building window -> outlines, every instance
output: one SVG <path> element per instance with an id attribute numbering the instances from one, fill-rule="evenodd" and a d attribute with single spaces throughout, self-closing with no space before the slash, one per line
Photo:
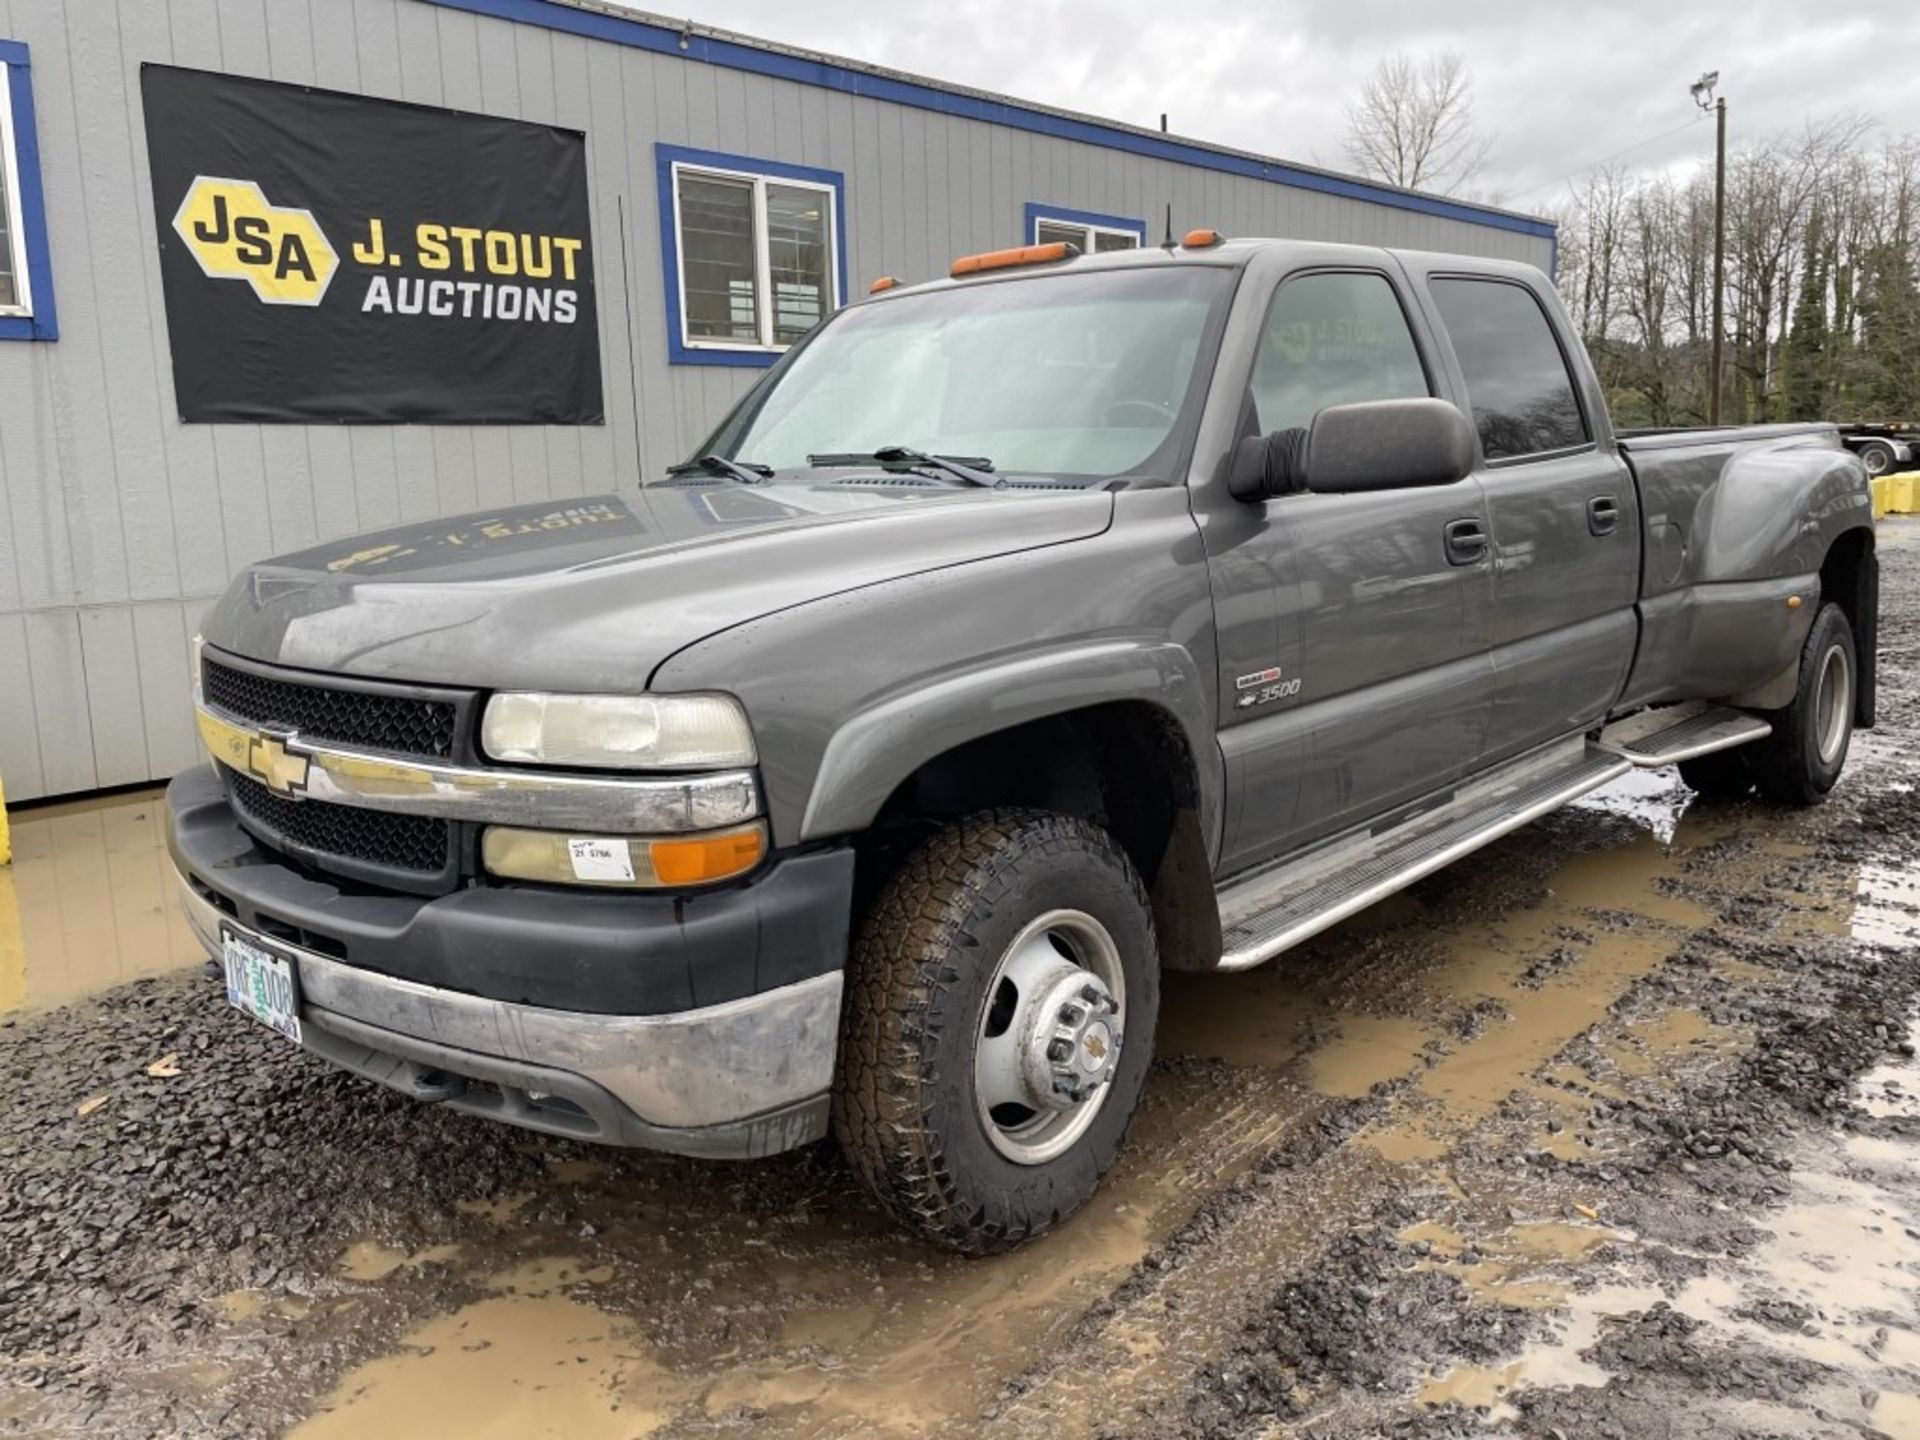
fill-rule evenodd
<path id="1" fill-rule="evenodd" d="M 834 172 L 661 145 L 657 147 L 668 302 L 670 358 L 676 363 L 766 365 L 840 305 L 844 293 L 843 176 Z"/>
<path id="2" fill-rule="evenodd" d="M 1075 245 L 1083 255 L 1139 248 L 1145 243 L 1146 228 L 1144 221 L 1033 203 L 1026 205 L 1026 244 L 1065 242 Z"/>
<path id="3" fill-rule="evenodd" d="M 50 282 L 27 46 L 0 39 L 0 339 L 53 339 L 56 335 Z"/>

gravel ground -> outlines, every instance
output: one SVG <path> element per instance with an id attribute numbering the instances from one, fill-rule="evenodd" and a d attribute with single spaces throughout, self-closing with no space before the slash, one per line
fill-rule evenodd
<path id="1" fill-rule="evenodd" d="M 829 1147 L 748 1167 L 593 1151 L 418 1106 L 325 1068 L 225 1008 L 211 979 L 189 970 L 0 1025 L 0 1431 L 59 1436 L 338 1434 L 864 1434 L 1593 1436 L 1920 1435 L 1920 1067 L 1917 1062 L 1920 782 L 1920 630 L 1904 613 L 1920 591 L 1920 524 L 1883 531 L 1882 717 L 1830 804 L 1806 815 L 1695 801 L 1664 773 L 1530 828 L 1267 969 L 1242 977 L 1171 977 L 1158 1060 L 1134 1138 L 1101 1199 L 1060 1234 L 1003 1261 L 965 1262 L 923 1251 L 872 1217 Z"/>

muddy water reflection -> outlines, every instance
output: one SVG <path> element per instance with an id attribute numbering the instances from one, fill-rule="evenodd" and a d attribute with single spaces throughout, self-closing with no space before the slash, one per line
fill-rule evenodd
<path id="1" fill-rule="evenodd" d="M 100 800 L 15 810 L 10 814 L 14 863 L 0 868 L 0 1013 L 62 1004 L 133 979 L 195 964 L 205 958 L 176 909 L 165 841 L 165 805 L 161 790 L 155 789 Z"/>

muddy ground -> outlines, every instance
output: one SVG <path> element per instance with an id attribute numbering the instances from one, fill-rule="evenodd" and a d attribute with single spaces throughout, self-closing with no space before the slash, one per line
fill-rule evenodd
<path id="1" fill-rule="evenodd" d="M 1631 777 L 1248 976 L 1172 978 L 1147 1102 L 1108 1188 L 1074 1224 L 1013 1256 L 969 1263 L 928 1252 L 873 1219 L 829 1147 L 751 1166 L 710 1165 L 543 1141 L 411 1104 L 326 1069 L 223 1007 L 218 988 L 192 968 L 54 1009 L 0 1014 L 0 1431 L 63 1436 L 1104 1436 L 1920 1436 L 1920 799 L 1919 522 L 1883 529 L 1882 717 L 1827 806 L 1805 814 L 1697 800 L 1667 771 Z"/>

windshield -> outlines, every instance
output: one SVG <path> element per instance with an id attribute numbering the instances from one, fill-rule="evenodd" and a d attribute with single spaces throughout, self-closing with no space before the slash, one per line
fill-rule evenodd
<path id="1" fill-rule="evenodd" d="M 1169 474 L 1198 401 L 1196 371 L 1230 291 L 1234 271 L 1218 267 L 1184 266 L 1164 269 L 1117 269 L 968 286 L 852 308 L 827 323 L 752 392 L 703 449 L 707 452 L 784 471 L 899 448 L 990 463 L 996 473 L 1088 480 Z"/>

